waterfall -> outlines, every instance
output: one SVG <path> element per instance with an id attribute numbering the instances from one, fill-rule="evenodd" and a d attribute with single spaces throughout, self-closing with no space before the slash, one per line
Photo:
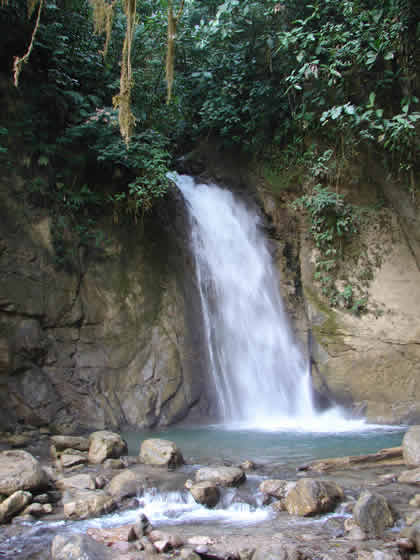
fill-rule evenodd
<path id="1" fill-rule="evenodd" d="M 308 363 L 294 341 L 279 293 L 279 278 L 262 231 L 260 218 L 256 211 L 234 196 L 230 191 L 213 184 L 198 184 L 189 176 L 174 174 L 173 178 L 183 195 L 187 205 L 191 224 L 191 243 L 200 294 L 209 366 L 217 397 L 219 413 L 224 423 L 264 427 L 294 427 L 305 424 L 310 430 L 312 421 L 320 416 L 314 409 Z"/>

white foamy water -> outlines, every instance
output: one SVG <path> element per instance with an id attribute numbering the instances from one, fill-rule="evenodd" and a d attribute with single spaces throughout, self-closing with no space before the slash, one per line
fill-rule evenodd
<path id="1" fill-rule="evenodd" d="M 236 494 L 235 490 L 226 491 L 216 508 L 209 509 L 195 502 L 190 493 L 185 491 L 179 492 L 160 492 L 155 487 L 145 491 L 144 495 L 139 500 L 139 508 L 124 512 L 120 512 L 85 521 L 67 523 L 62 521 L 54 523 L 45 524 L 44 526 L 55 527 L 64 527 L 68 525 L 72 532 L 84 532 L 89 528 L 108 528 L 133 523 L 137 520 L 140 514 L 144 513 L 154 527 L 189 524 L 194 523 L 222 523 L 237 526 L 258 524 L 275 516 L 272 508 L 252 506 L 246 503 L 234 501 Z"/>
<path id="2" fill-rule="evenodd" d="M 279 291 L 279 278 L 262 231 L 260 218 L 254 209 L 249 208 L 229 191 L 214 184 L 198 184 L 191 177 L 173 174 L 171 178 L 175 181 L 187 202 L 191 223 L 191 241 L 200 293 L 209 366 L 217 395 L 219 412 L 223 423 L 234 429 L 292 430 L 316 432 L 335 432 L 365 430 L 368 426 L 361 420 L 348 420 L 338 407 L 322 413 L 316 411 L 313 402 L 308 364 L 294 341 L 283 307 Z"/>

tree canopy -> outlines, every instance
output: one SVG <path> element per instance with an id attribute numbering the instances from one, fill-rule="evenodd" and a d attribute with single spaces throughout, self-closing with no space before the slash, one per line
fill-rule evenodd
<path id="1" fill-rule="evenodd" d="M 27 66 L 20 78 L 19 111 L 3 114 L 0 124 L 0 157 L 9 164 L 17 157 L 12 144 L 18 144 L 29 165 L 49 170 L 47 184 L 33 187 L 41 197 L 63 196 L 63 192 L 71 193 L 90 208 L 110 203 L 117 218 L 123 209 L 135 215 L 148 209 L 167 190 L 166 172 L 172 160 L 203 137 L 217 138 L 219 143 L 254 155 L 269 152 L 292 158 L 318 158 L 328 151 L 350 150 L 362 145 L 378 151 L 391 172 L 398 174 L 414 190 L 419 150 L 419 113 L 420 8 L 416 0 L 386 0 L 379 5 L 372 0 L 258 0 L 144 0 L 136 4 L 135 0 L 42 0 L 30 2 L 29 19 L 26 0 L 3 0 L 0 10 L 0 63 L 4 80 L 11 80 L 15 56 L 15 70 Z M 101 187 L 110 174 L 114 177 L 113 186 Z M 307 149 L 315 138 L 318 148 Z"/>

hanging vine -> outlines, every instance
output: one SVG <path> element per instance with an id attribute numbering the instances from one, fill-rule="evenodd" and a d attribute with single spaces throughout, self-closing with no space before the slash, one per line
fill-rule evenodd
<path id="1" fill-rule="evenodd" d="M 13 70 L 13 78 L 15 86 L 18 87 L 20 74 L 21 74 L 23 67 L 28 61 L 34 46 L 35 39 L 38 31 L 40 22 L 41 14 L 44 4 L 44 0 L 39 0 L 38 11 L 37 17 L 34 29 L 32 33 L 31 40 L 28 48 L 25 54 L 21 57 L 16 56 L 14 59 Z M 28 15 L 30 18 L 38 2 L 38 0 L 28 0 Z"/>
<path id="2" fill-rule="evenodd" d="M 174 77 L 175 47 L 176 28 L 184 7 L 184 0 L 181 1 L 181 4 L 176 16 L 174 17 L 172 0 L 168 0 L 168 40 L 166 60 L 166 70 L 167 92 L 167 103 L 169 104 L 172 97 L 172 93 Z"/>
<path id="3" fill-rule="evenodd" d="M 121 134 L 124 140 L 128 144 L 135 125 L 135 118 L 131 108 L 131 103 L 133 80 L 131 56 L 136 18 L 136 0 L 124 0 L 123 6 L 126 17 L 126 31 L 122 54 L 120 84 L 120 91 L 113 99 L 113 105 L 119 110 L 119 122 Z M 166 58 L 165 70 L 167 86 L 167 103 L 169 104 L 172 98 L 172 94 L 174 78 L 175 47 L 175 41 L 177 26 L 184 7 L 184 0 L 182 0 L 179 9 L 174 16 L 173 0 L 168 0 L 168 29 L 167 36 L 168 40 Z M 116 0 L 90 0 L 93 10 L 94 33 L 105 33 L 105 42 L 102 54 L 106 56 L 110 41 Z M 14 58 L 13 75 L 14 85 L 18 87 L 20 75 L 24 66 L 28 61 L 33 49 L 40 23 L 41 15 L 45 0 L 28 0 L 28 14 L 30 18 L 37 5 L 38 9 L 36 22 L 28 49 L 23 56 Z M 0 0 L 0 5 L 5 6 L 9 0 Z"/>
<path id="4" fill-rule="evenodd" d="M 131 109 L 131 96 L 133 84 L 132 72 L 131 55 L 132 45 L 134 32 L 136 11 L 136 0 L 124 0 L 124 10 L 127 18 L 126 31 L 123 48 L 121 68 L 120 87 L 120 91 L 113 99 L 114 107 L 119 108 L 119 122 L 121 134 L 126 144 L 128 144 L 135 125 L 135 118 Z"/>
<path id="5" fill-rule="evenodd" d="M 109 2 L 105 0 L 90 0 L 93 10 L 94 33 L 99 34 L 105 33 L 105 42 L 102 54 L 105 59 L 108 49 L 110 43 L 113 21 L 115 4 L 116 0 Z"/>

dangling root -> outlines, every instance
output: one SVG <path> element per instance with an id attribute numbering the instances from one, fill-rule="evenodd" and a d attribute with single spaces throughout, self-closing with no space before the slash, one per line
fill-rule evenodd
<path id="1" fill-rule="evenodd" d="M 135 122 L 135 118 L 131 110 L 131 95 L 133 84 L 132 74 L 131 55 L 132 44 L 135 24 L 136 8 L 136 0 L 125 0 L 124 7 L 127 19 L 127 25 L 122 57 L 120 84 L 120 92 L 113 99 L 113 106 L 119 109 L 119 122 L 121 134 L 126 144 L 128 144 L 134 128 Z"/>
<path id="2" fill-rule="evenodd" d="M 14 84 L 17 88 L 19 83 L 19 78 L 24 66 L 27 62 L 32 52 L 35 40 L 39 27 L 41 14 L 44 3 L 44 0 L 39 0 L 38 12 L 37 17 L 36 23 L 31 37 L 31 41 L 27 51 L 23 57 L 14 57 L 13 74 Z M 28 4 L 28 8 L 29 18 L 32 13 L 37 3 L 37 0 L 31 0 Z"/>
<path id="3" fill-rule="evenodd" d="M 168 0 L 168 40 L 166 62 L 167 99 L 167 104 L 171 102 L 174 77 L 175 48 L 175 40 L 177 24 L 182 13 L 184 5 L 184 0 L 181 1 L 181 5 L 175 18 L 173 14 L 172 0 Z"/>
<path id="4" fill-rule="evenodd" d="M 108 2 L 105 0 L 90 0 L 93 9 L 94 31 L 97 34 L 105 33 L 105 42 L 102 54 L 105 58 L 107 53 L 111 37 L 112 27 L 114 14 L 115 0 Z"/>

